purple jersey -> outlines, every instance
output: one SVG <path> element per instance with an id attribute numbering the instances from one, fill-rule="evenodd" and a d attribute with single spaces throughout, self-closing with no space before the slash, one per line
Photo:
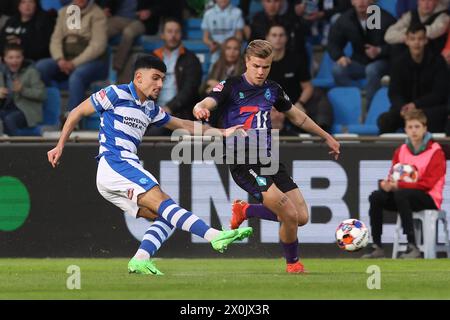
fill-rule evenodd
<path id="1" fill-rule="evenodd" d="M 212 91 L 209 96 L 216 100 L 223 117 L 223 127 L 228 128 L 237 125 L 243 124 L 246 129 L 271 129 L 270 110 L 274 107 L 281 112 L 285 112 L 291 109 L 292 104 L 280 85 L 271 80 L 266 80 L 262 86 L 254 86 L 247 82 L 244 75 L 237 77 L 233 77 L 218 84 Z"/>
<path id="2" fill-rule="evenodd" d="M 288 111 L 292 108 L 292 103 L 279 84 L 271 80 L 266 80 L 263 85 L 259 86 L 251 85 L 246 79 L 244 75 L 230 78 L 218 84 L 208 96 L 216 100 L 219 112 L 222 114 L 223 127 L 228 128 L 237 125 L 243 125 L 250 137 L 255 132 L 257 136 L 260 131 L 266 131 L 268 139 L 266 147 L 268 152 L 270 152 L 270 132 L 272 128 L 270 113 L 273 106 L 279 111 L 284 112 Z M 259 148 L 263 146 L 259 145 Z"/>

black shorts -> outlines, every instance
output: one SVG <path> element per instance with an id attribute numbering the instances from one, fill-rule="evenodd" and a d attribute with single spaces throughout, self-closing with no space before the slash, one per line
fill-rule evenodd
<path id="1" fill-rule="evenodd" d="M 274 175 L 260 175 L 260 172 L 264 165 L 258 164 L 249 165 L 245 164 L 233 165 L 229 166 L 231 174 L 236 184 L 253 196 L 257 200 L 262 203 L 263 201 L 263 197 L 262 192 L 266 192 L 273 183 L 284 193 L 299 188 L 288 173 L 285 167 L 282 163 L 279 163 L 279 171 Z"/>

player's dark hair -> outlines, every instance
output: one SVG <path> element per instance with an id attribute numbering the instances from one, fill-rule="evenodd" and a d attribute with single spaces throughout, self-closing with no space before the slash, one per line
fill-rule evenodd
<path id="1" fill-rule="evenodd" d="M 3 56 L 7 54 L 10 51 L 20 51 L 23 55 L 24 53 L 24 49 L 21 45 L 13 43 L 9 43 L 11 44 L 6 44 L 3 50 Z"/>
<path id="2" fill-rule="evenodd" d="M 426 26 L 421 23 L 411 23 L 406 32 L 406 34 L 413 33 L 411 34 L 416 34 L 417 32 L 424 31 L 422 32 L 426 33 Z"/>
<path id="3" fill-rule="evenodd" d="M 273 52 L 273 48 L 270 42 L 269 41 L 257 39 L 250 42 L 246 49 L 245 53 L 245 57 L 248 59 L 252 56 L 263 59 L 267 58 L 271 56 Z"/>
<path id="4" fill-rule="evenodd" d="M 427 126 L 427 118 L 424 112 L 420 109 L 416 109 L 409 111 L 404 114 L 404 118 L 405 122 L 407 121 L 416 120 L 423 124 L 421 125 Z"/>
<path id="5" fill-rule="evenodd" d="M 167 69 L 165 64 L 162 60 L 155 56 L 148 54 L 144 54 L 146 55 L 139 55 L 134 63 L 133 74 L 138 70 L 141 69 L 155 69 L 161 72 L 166 73 Z"/>

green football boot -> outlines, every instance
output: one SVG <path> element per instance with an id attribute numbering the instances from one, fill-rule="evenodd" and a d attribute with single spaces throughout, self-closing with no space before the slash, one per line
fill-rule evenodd
<path id="1" fill-rule="evenodd" d="M 252 235 L 253 231 L 252 227 L 247 227 L 243 228 L 239 228 L 234 230 L 227 230 L 221 231 L 217 237 L 210 242 L 214 250 L 218 251 L 218 252 L 222 253 L 226 250 L 228 245 L 236 241 L 242 240 Z"/>
<path id="2" fill-rule="evenodd" d="M 138 260 L 134 258 L 133 258 L 129 261 L 128 266 L 128 272 L 131 273 L 141 274 L 158 275 L 164 275 L 162 272 L 157 269 L 152 260 Z"/>

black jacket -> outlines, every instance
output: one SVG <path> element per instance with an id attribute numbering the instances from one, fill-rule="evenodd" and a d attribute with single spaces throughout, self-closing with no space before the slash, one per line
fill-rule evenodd
<path id="1" fill-rule="evenodd" d="M 336 61 L 344 55 L 344 48 L 349 41 L 352 45 L 353 51 L 351 59 L 364 65 L 380 59 L 387 58 L 389 54 L 389 46 L 384 40 L 384 35 L 390 25 L 394 24 L 396 20 L 387 12 L 381 9 L 381 29 L 368 30 L 364 31 L 357 15 L 356 10 L 352 8 L 341 15 L 334 25 L 331 28 L 328 41 L 328 51 L 332 59 Z M 382 49 L 380 55 L 373 60 L 368 57 L 365 53 L 365 45 L 367 44 L 378 46 Z"/>
<path id="2" fill-rule="evenodd" d="M 160 16 L 161 16 L 162 5 L 160 0 L 137 0 L 137 11 L 144 10 L 151 10 L 152 16 L 147 20 L 143 22 L 146 28 L 146 34 L 155 34 L 158 32 Z M 110 8 L 112 15 L 114 15 L 121 1 L 119 0 L 100 0 L 96 2 L 103 8 Z"/>
<path id="3" fill-rule="evenodd" d="M 175 66 L 175 74 L 177 89 L 177 95 L 170 101 L 167 104 L 173 115 L 185 119 L 193 119 L 192 110 L 196 102 L 198 102 L 199 98 L 198 90 L 201 84 L 202 76 L 202 69 L 200 61 L 194 53 L 181 46 L 179 47 L 180 53 Z M 154 50 L 153 54 L 163 60 L 163 48 Z"/>
<path id="4" fill-rule="evenodd" d="M 352 8 L 351 0 L 333 0 L 333 8 L 329 9 L 328 8 L 324 8 L 325 0 L 319 0 L 318 3 L 319 11 L 323 11 L 325 13 L 325 17 L 328 21 L 334 14 L 343 12 L 351 8 Z M 304 2 L 304 0 L 297 0 L 293 3 L 298 4 Z"/>
<path id="5" fill-rule="evenodd" d="M 447 68 L 446 62 L 440 54 L 435 54 L 427 47 L 422 63 L 418 64 L 412 60 L 409 50 L 400 57 L 392 67 L 389 88 L 389 97 L 393 108 L 399 111 L 402 106 L 408 103 L 412 102 L 416 104 L 417 108 L 424 109 L 441 105 L 446 106 L 448 95 L 449 74 Z"/>
<path id="6" fill-rule="evenodd" d="M 0 52 L 3 56 L 3 48 L 8 43 L 7 38 L 9 36 L 14 35 L 21 39 L 21 45 L 24 49 L 24 54 L 25 58 L 36 61 L 41 59 L 50 57 L 49 47 L 51 35 L 52 35 L 56 20 L 43 11 L 38 11 L 32 19 L 25 23 L 21 21 L 20 15 L 16 14 L 9 19 L 3 28 L 0 33 Z"/>

